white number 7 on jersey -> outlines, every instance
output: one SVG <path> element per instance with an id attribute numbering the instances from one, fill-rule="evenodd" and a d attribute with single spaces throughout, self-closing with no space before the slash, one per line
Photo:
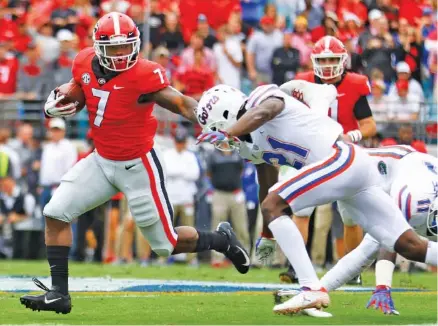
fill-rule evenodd
<path id="1" fill-rule="evenodd" d="M 164 84 L 164 80 L 163 75 L 160 69 L 158 68 L 153 71 L 154 73 L 159 75 L 160 80 L 161 84 Z"/>
<path id="2" fill-rule="evenodd" d="M 110 93 L 109 91 L 105 91 L 93 88 L 92 89 L 92 94 L 97 97 L 99 98 L 98 106 L 95 119 L 94 120 L 94 125 L 100 127 L 101 124 L 103 120 L 103 118 L 108 100 Z"/>

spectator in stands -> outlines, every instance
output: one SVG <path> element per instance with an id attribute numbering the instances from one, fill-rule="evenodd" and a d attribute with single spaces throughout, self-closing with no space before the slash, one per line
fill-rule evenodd
<path id="1" fill-rule="evenodd" d="M 165 17 L 165 22 L 164 31 L 160 36 L 160 44 L 164 45 L 173 54 L 177 53 L 183 49 L 184 45 L 184 41 L 183 36 L 180 29 L 177 16 L 173 13 L 167 13 Z"/>
<path id="2" fill-rule="evenodd" d="M 248 220 L 245 202 L 245 197 L 242 188 L 242 182 L 241 178 L 244 166 L 244 162 L 236 151 L 223 151 L 215 149 L 207 159 L 207 175 L 210 177 L 213 188 L 212 207 L 212 224 L 215 228 L 221 221 L 227 221 L 229 217 L 236 233 L 237 237 L 245 248 L 249 249 Z M 212 266 L 219 267 L 223 266 L 223 257 L 216 253 L 212 253 Z"/>
<path id="3" fill-rule="evenodd" d="M 13 177 L 10 174 L 0 179 L 0 213 L 5 219 L 4 223 L 9 224 L 12 229 L 12 246 L 13 251 L 12 258 L 17 259 L 34 259 L 38 258 L 38 252 L 41 247 L 40 239 L 42 234 L 41 227 L 37 227 L 32 220 L 35 212 L 36 202 L 34 196 L 19 187 Z"/>
<path id="4" fill-rule="evenodd" d="M 150 0 L 150 10 L 149 23 L 149 35 L 151 44 L 153 49 L 157 48 L 161 43 L 161 35 L 165 20 L 165 16 L 159 7 L 159 0 Z"/>
<path id="5" fill-rule="evenodd" d="M 40 200 L 40 206 L 43 209 L 50 199 L 52 195 L 53 190 L 58 187 L 64 174 L 77 162 L 77 151 L 73 144 L 70 140 L 65 139 L 66 127 L 65 121 L 60 118 L 54 118 L 49 120 L 49 134 L 48 132 L 49 140 L 43 147 L 40 168 L 39 182 L 42 189 Z"/>
<path id="6" fill-rule="evenodd" d="M 379 123 L 386 122 L 388 118 L 388 101 L 387 97 L 385 93 L 386 86 L 383 80 L 374 80 L 371 84 L 371 94 L 368 101 L 373 114 L 373 116 L 378 124 L 378 128 L 379 130 Z"/>
<path id="7" fill-rule="evenodd" d="M 352 44 L 353 45 L 353 49 L 356 48 L 356 47 L 358 43 L 358 39 L 361 28 L 362 23 L 358 17 L 353 13 L 349 12 L 344 12 L 343 17 L 343 27 L 340 31 L 338 37 L 340 39 L 345 39 L 349 40 Z"/>
<path id="8" fill-rule="evenodd" d="M 317 27 L 321 26 L 321 21 L 322 21 L 324 17 L 324 13 L 323 8 L 315 3 L 311 0 L 305 0 L 306 8 L 303 12 L 299 13 L 302 15 L 306 17 L 308 22 L 308 30 L 312 30 Z"/>
<path id="9" fill-rule="evenodd" d="M 374 37 L 377 36 L 379 29 L 381 23 L 380 20 L 383 16 L 383 14 L 380 10 L 376 9 L 372 9 L 368 14 L 368 17 L 369 25 L 367 29 L 365 29 L 359 37 L 358 44 L 362 50 L 366 49 L 369 45 L 370 40 Z"/>
<path id="10" fill-rule="evenodd" d="M 278 85 L 280 85 L 287 81 L 294 79 L 297 72 L 300 67 L 300 52 L 296 49 L 292 47 L 292 35 L 288 33 L 284 34 L 283 46 L 275 50 L 273 54 L 272 61 L 271 66 L 272 64 L 273 77 L 272 82 Z"/>
<path id="11" fill-rule="evenodd" d="M 388 110 L 388 118 L 392 120 L 399 121 L 415 121 L 419 119 L 421 109 L 421 105 L 419 97 L 415 94 L 409 93 L 409 82 L 406 80 L 398 80 L 396 83 L 397 94 L 393 94 L 388 96 L 388 103 L 389 101 Z"/>
<path id="12" fill-rule="evenodd" d="M 300 55 L 300 62 L 303 69 L 310 68 L 311 64 L 310 59 L 310 55 L 312 51 L 313 44 L 311 40 L 311 36 L 307 29 L 307 19 L 303 16 L 298 16 L 295 21 L 294 26 L 294 32 L 291 39 L 291 46 L 299 51 Z"/>
<path id="13" fill-rule="evenodd" d="M 58 7 L 51 14 L 51 21 L 53 25 L 53 35 L 56 35 L 59 30 L 63 29 L 67 29 L 74 33 L 76 25 L 79 21 L 76 11 L 70 8 L 70 0 L 58 0 Z"/>
<path id="14" fill-rule="evenodd" d="M 29 32 L 28 27 L 24 19 L 17 24 L 18 28 L 17 33 L 14 38 L 14 48 L 18 53 L 18 55 L 20 55 L 26 51 L 28 44 L 32 42 L 32 37 Z"/>
<path id="15" fill-rule="evenodd" d="M 415 79 L 411 78 L 411 71 L 409 66 L 406 62 L 402 61 L 396 65 L 397 79 L 398 80 L 404 80 L 408 81 L 409 85 L 409 94 L 415 94 L 419 98 L 421 102 L 424 102 L 424 94 L 423 89 L 420 83 Z M 395 95 L 397 92 L 396 84 L 395 83 L 390 87 L 389 91 L 389 95 Z"/>
<path id="16" fill-rule="evenodd" d="M 4 98 L 8 98 L 14 95 L 16 91 L 18 70 L 19 66 L 18 61 L 12 54 L 8 53 L 5 42 L 0 40 L 0 99 Z"/>
<path id="17" fill-rule="evenodd" d="M 152 60 L 158 63 L 165 69 L 167 78 L 172 81 L 172 77 L 174 68 L 171 63 L 170 58 L 170 54 L 169 50 L 165 47 L 163 46 L 159 46 L 153 51 L 152 56 Z"/>
<path id="18" fill-rule="evenodd" d="M 368 42 L 366 48 L 363 52 L 362 57 L 364 64 L 365 68 L 365 72 L 369 77 L 372 70 L 376 68 L 383 72 L 385 82 L 391 82 L 395 76 L 394 70 L 391 65 L 393 52 L 393 49 L 384 47 L 383 40 L 378 37 L 371 37 Z"/>
<path id="19" fill-rule="evenodd" d="M 197 191 L 195 182 L 197 181 L 200 175 L 200 169 L 195 154 L 187 149 L 187 142 L 188 134 L 184 127 L 176 130 L 174 138 L 174 148 L 168 149 L 163 153 L 163 157 L 167 173 L 168 194 L 170 201 L 174 209 L 175 226 L 181 225 L 195 226 L 194 203 L 194 197 Z M 188 262 L 195 263 L 196 255 L 186 255 Z"/>
<path id="20" fill-rule="evenodd" d="M 331 11 L 326 11 L 321 26 L 319 26 L 311 30 L 311 40 L 314 44 L 315 43 L 321 38 L 326 35 L 335 36 L 337 36 L 338 32 L 338 23 L 339 21 L 337 16 L 335 12 Z"/>
<path id="21" fill-rule="evenodd" d="M 73 33 L 66 29 L 63 29 L 58 32 L 56 37 L 60 44 L 60 55 L 55 64 L 55 74 L 54 78 L 55 82 L 55 85 L 61 85 L 68 82 L 72 79 L 71 67 L 72 67 L 73 60 L 77 54 L 77 52 L 73 45 L 74 37 Z"/>
<path id="22" fill-rule="evenodd" d="M 10 162 L 12 176 L 17 180 L 21 177 L 21 165 L 19 156 L 17 152 L 9 145 L 9 141 L 11 132 L 10 129 L 6 128 L 0 128 L 0 152 L 1 152 L 5 153 L 8 157 Z"/>
<path id="23" fill-rule="evenodd" d="M 217 31 L 217 36 L 218 42 L 213 47 L 213 51 L 217 65 L 217 73 L 221 83 L 240 89 L 241 77 L 241 67 L 243 60 L 243 55 L 241 46 L 239 40 L 229 36 L 227 25 L 222 25 Z"/>
<path id="24" fill-rule="evenodd" d="M 405 61 L 409 65 L 412 76 L 416 80 L 421 83 L 421 70 L 420 72 L 421 64 L 422 42 L 421 36 L 418 33 L 413 27 L 409 27 L 408 31 L 406 36 L 400 36 L 400 45 L 396 48 L 395 55 L 397 61 Z"/>
<path id="25" fill-rule="evenodd" d="M 16 138 L 9 141 L 8 144 L 18 155 L 20 161 L 21 175 L 26 175 L 26 167 L 30 164 L 32 156 L 34 136 L 33 133 L 33 128 L 31 124 L 26 123 L 19 126 L 17 132 Z"/>
<path id="26" fill-rule="evenodd" d="M 275 49 L 281 46 L 283 42 L 283 35 L 280 30 L 275 28 L 275 22 L 271 17 L 263 16 L 260 21 L 261 31 L 257 31 L 252 34 L 248 40 L 246 56 L 246 61 L 249 77 L 255 84 L 266 84 L 271 82 L 272 78 L 271 60 Z"/>
<path id="27" fill-rule="evenodd" d="M 214 37 L 214 32 L 212 28 L 210 28 L 207 17 L 205 14 L 199 14 L 197 22 L 197 29 L 196 31 L 203 37 L 204 41 L 204 45 L 211 49 L 212 49 L 217 40 L 215 36 Z"/>
<path id="28" fill-rule="evenodd" d="M 18 92 L 17 96 L 22 99 L 27 100 L 31 100 L 42 99 L 45 94 L 45 91 L 49 91 L 50 86 L 46 84 L 49 82 L 45 64 L 41 58 L 40 51 L 35 43 L 30 43 L 24 54 L 20 60 L 20 66 L 18 78 L 18 86 L 17 90 Z M 27 109 L 36 109 L 41 108 L 40 104 L 36 104 L 36 107 L 32 106 L 32 108 L 28 107 Z"/>
<path id="29" fill-rule="evenodd" d="M 211 49 L 204 46 L 204 40 L 201 34 L 197 32 L 192 34 L 189 47 L 183 50 L 181 54 L 181 58 L 180 71 L 184 71 L 188 67 L 192 67 L 195 62 L 195 51 L 201 52 L 202 64 L 209 68 L 210 71 L 216 72 L 216 63 L 214 55 Z"/>
<path id="30" fill-rule="evenodd" d="M 391 138 L 382 139 L 381 146 L 387 146 L 400 144 L 403 145 L 407 145 L 411 146 L 418 151 L 423 153 L 427 153 L 427 149 L 426 145 L 423 141 L 414 139 L 414 133 L 413 126 L 409 124 L 402 124 L 398 130 L 398 135 L 397 139 Z"/>
<path id="31" fill-rule="evenodd" d="M 273 2 L 275 5 L 277 9 L 279 15 L 282 16 L 286 17 L 286 21 L 288 21 L 290 25 L 289 27 L 295 23 L 296 17 L 306 10 L 306 4 L 305 0 L 296 0 L 292 1 L 288 0 L 274 0 Z"/>
<path id="32" fill-rule="evenodd" d="M 34 38 L 34 40 L 41 52 L 41 58 L 47 63 L 52 63 L 59 57 L 60 45 L 58 40 L 54 37 L 52 24 L 49 21 L 38 28 L 38 31 L 30 30 Z"/>
<path id="33" fill-rule="evenodd" d="M 230 35 L 237 38 L 240 42 L 244 41 L 246 44 L 246 41 L 253 31 L 252 26 L 242 20 L 242 10 L 240 5 L 235 5 L 232 10 L 229 17 L 228 22 L 228 27 Z"/>
<path id="34" fill-rule="evenodd" d="M 205 58 L 205 53 L 202 49 L 194 50 L 194 62 L 192 66 L 187 66 L 176 75 L 174 81 L 175 87 L 186 95 L 190 96 L 198 100 L 201 98 L 203 92 L 214 86 L 215 82 L 215 74 L 205 62 L 207 61 Z"/>

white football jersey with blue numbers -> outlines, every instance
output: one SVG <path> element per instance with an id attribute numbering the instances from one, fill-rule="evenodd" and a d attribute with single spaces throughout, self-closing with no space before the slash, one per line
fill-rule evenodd
<path id="1" fill-rule="evenodd" d="M 253 143 L 250 148 L 254 157 L 261 158 L 254 163 L 266 162 L 273 165 L 284 166 L 289 166 L 299 169 L 306 165 L 319 161 L 328 157 L 334 151 L 333 146 L 343 132 L 341 125 L 328 117 L 315 114 L 305 105 L 296 99 L 283 93 L 276 84 L 259 86 L 250 94 L 245 107 L 248 111 L 255 107 L 265 100 L 270 97 L 275 97 L 282 98 L 285 103 L 285 107 L 281 113 L 251 133 Z"/>

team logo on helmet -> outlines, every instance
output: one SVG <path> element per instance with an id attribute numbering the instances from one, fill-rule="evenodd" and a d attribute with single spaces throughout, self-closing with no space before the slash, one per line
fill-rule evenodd
<path id="1" fill-rule="evenodd" d="M 89 73 L 86 73 L 82 74 L 81 78 L 84 84 L 89 84 L 91 80 L 90 74 Z"/>

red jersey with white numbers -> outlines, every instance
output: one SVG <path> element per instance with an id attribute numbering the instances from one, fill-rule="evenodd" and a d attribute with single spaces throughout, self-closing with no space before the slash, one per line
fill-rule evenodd
<path id="1" fill-rule="evenodd" d="M 335 84 L 338 94 L 338 98 L 330 105 L 329 116 L 341 124 L 345 133 L 358 129 L 358 120 L 360 120 L 372 116 L 371 112 L 369 109 L 364 112 L 359 112 L 358 108 L 361 108 L 357 104 L 360 99 L 370 94 L 370 85 L 366 76 L 348 72 L 343 75 L 341 81 Z M 311 72 L 299 73 L 296 75 L 295 79 L 308 81 L 314 83 L 322 83 L 320 79 L 314 75 L 313 71 L 309 71 Z"/>
<path id="2" fill-rule="evenodd" d="M 152 113 L 154 103 L 139 103 L 140 95 L 156 92 L 169 86 L 169 82 L 166 76 L 165 71 L 159 64 L 140 58 L 136 64 L 128 70 L 121 72 L 112 72 L 104 71 L 100 65 L 93 48 L 86 48 L 77 55 L 73 63 L 72 74 L 74 79 L 81 87 L 85 95 L 90 125 L 92 129 L 94 143 L 97 151 L 102 157 L 113 160 L 122 161 L 129 160 L 140 157 L 152 149 L 157 126 L 157 122 Z"/>

